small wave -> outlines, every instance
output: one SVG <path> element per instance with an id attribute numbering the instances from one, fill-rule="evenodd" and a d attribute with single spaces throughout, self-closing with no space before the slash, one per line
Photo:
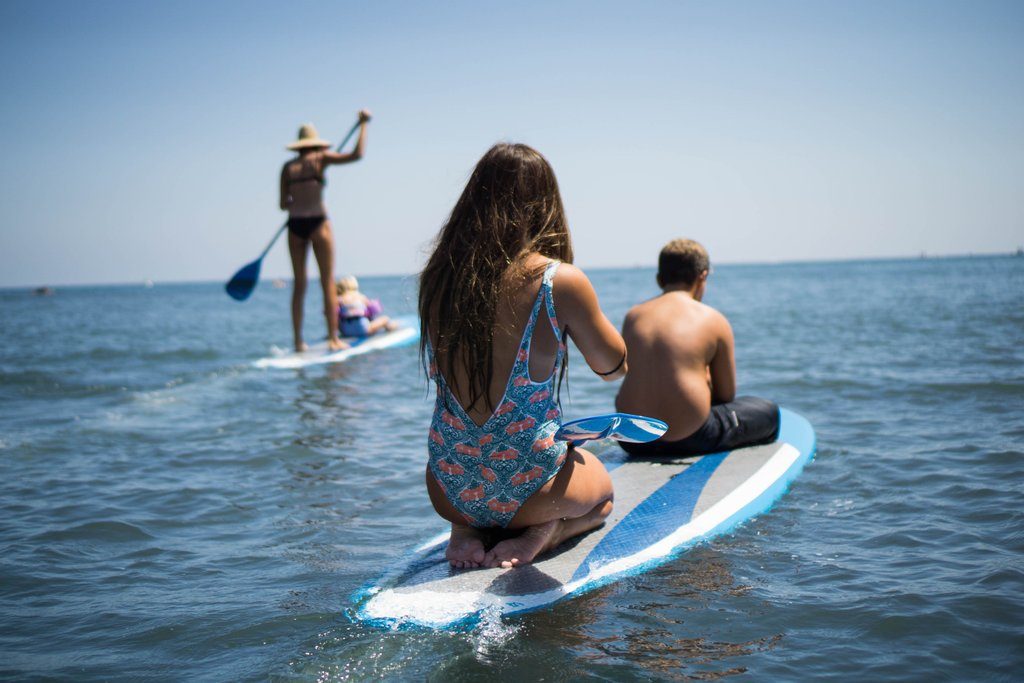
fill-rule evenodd
<path id="1" fill-rule="evenodd" d="M 1005 567 L 988 573 L 976 581 L 978 585 L 1005 595 L 1013 593 L 1020 595 L 1024 588 L 1024 572 L 1016 568 L 1010 567 Z"/>
<path id="2" fill-rule="evenodd" d="M 220 356 L 219 350 L 184 347 L 160 350 L 152 350 L 137 346 L 121 347 L 104 346 L 94 348 L 75 354 L 68 355 L 69 359 L 81 358 L 92 360 L 117 360 L 129 358 L 153 362 L 162 361 L 189 360 L 217 360 Z"/>
<path id="3" fill-rule="evenodd" d="M 48 531 L 36 536 L 35 540 L 58 541 L 93 540 L 111 542 L 122 542 L 146 540 L 155 538 L 139 527 L 129 523 L 118 521 L 100 521 L 87 523 L 64 529 Z"/>
<path id="4" fill-rule="evenodd" d="M 962 382 L 932 382 L 922 383 L 919 387 L 931 392 L 949 392 L 961 394 L 969 394 L 975 396 L 979 394 L 992 394 L 1000 396 L 1014 396 L 1019 397 L 1024 396 L 1024 381 L 992 381 L 988 382 L 970 381 Z"/>
<path id="5" fill-rule="evenodd" d="M 165 351 L 153 351 L 141 354 L 140 358 L 147 361 L 163 361 L 184 360 L 189 361 L 212 360 L 217 360 L 221 355 L 219 351 L 212 349 L 201 349 L 182 347 L 182 348 L 163 350 Z"/>
<path id="6" fill-rule="evenodd" d="M 178 396 L 167 393 L 167 389 L 173 388 L 173 385 L 164 389 L 134 393 L 131 398 L 136 402 L 155 406 L 169 404 L 177 403 L 181 400 Z"/>
<path id="7" fill-rule="evenodd" d="M 120 393 L 126 388 L 119 384 L 79 384 L 67 381 L 67 375 L 33 370 L 19 370 L 17 371 L 0 371 L 0 386 L 4 387 L 5 393 L 9 391 L 30 399 L 67 398 L 85 398 Z"/>
<path id="8" fill-rule="evenodd" d="M 931 540 L 923 539 L 917 535 L 906 530 L 896 530 L 878 534 L 866 539 L 862 543 L 862 547 L 867 548 L 881 548 L 894 550 L 898 548 L 905 550 L 920 548 L 928 548 L 931 544 Z"/>
<path id="9" fill-rule="evenodd" d="M 5 385 L 12 384 L 19 384 L 32 385 L 42 383 L 50 383 L 54 382 L 58 379 L 49 373 L 36 370 L 0 370 L 0 379 Z"/>
<path id="10" fill-rule="evenodd" d="M 1018 466 L 1024 463 L 1024 452 L 1017 450 L 1000 450 L 986 453 L 984 458 L 987 463 L 992 465 L 1007 466 Z M 1024 429 L 1013 430 L 1003 433 L 1007 436 L 1024 436 Z"/>
<path id="11" fill-rule="evenodd" d="M 134 349 L 127 347 L 97 347 L 92 349 L 75 354 L 69 354 L 69 358 L 73 359 L 78 358 L 85 358 L 91 360 L 113 360 L 122 358 L 133 354 Z"/>

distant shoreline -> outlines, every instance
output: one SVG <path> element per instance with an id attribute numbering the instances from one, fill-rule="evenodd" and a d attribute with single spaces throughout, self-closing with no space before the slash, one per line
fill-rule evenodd
<path id="1" fill-rule="evenodd" d="M 716 268 L 810 265 L 892 262 L 912 262 L 926 260 L 942 260 L 1004 258 L 1024 257 L 1024 249 L 1019 248 L 1015 251 L 953 254 L 930 254 L 923 252 L 915 256 L 860 257 L 825 259 L 808 259 L 749 261 L 714 261 Z M 0 292 L 31 292 L 44 288 L 56 292 L 61 289 L 102 288 L 148 288 L 164 286 L 187 285 L 223 284 L 226 280 L 207 279 L 158 281 L 150 280 L 123 282 L 67 283 L 43 283 L 0 286 Z M 657 263 L 614 266 L 598 266 L 581 264 L 586 271 L 604 271 L 654 269 Z M 376 278 L 406 278 L 415 277 L 416 273 L 356 274 L 359 278 L 369 280 Z M 279 274 L 261 276 L 260 283 L 281 279 L 290 284 L 292 278 Z"/>

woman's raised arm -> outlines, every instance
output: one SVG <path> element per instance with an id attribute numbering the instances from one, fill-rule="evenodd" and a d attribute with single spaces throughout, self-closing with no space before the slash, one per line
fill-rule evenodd
<path id="1" fill-rule="evenodd" d="M 357 161 L 362 158 L 364 151 L 367 128 L 366 124 L 370 121 L 372 117 L 369 111 L 364 109 L 359 112 L 360 129 L 356 146 L 351 153 L 340 153 L 329 150 L 324 151 L 323 156 L 323 166 L 349 163 Z"/>

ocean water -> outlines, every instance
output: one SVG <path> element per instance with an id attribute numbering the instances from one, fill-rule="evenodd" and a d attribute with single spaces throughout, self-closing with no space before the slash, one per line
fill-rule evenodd
<path id="1" fill-rule="evenodd" d="M 880 680 L 1018 680 L 1024 661 L 1024 258 L 990 257 L 841 263 L 718 266 L 705 299 L 729 316 L 737 337 L 740 392 L 768 396 L 809 418 L 818 432 L 818 455 L 773 510 L 657 569 L 535 613 L 452 632 L 382 630 L 353 622 L 351 595 L 419 541 L 443 528 L 426 498 L 422 479 L 431 396 L 412 346 L 300 371 L 257 370 L 250 363 L 289 341 L 288 292 L 263 283 L 245 305 L 228 300 L 219 283 L 58 289 L 53 297 L 34 297 L 22 289 L 0 294 L 0 679 L 317 681 L 378 679 L 475 680 L 687 680 L 745 675 L 758 681 L 829 678 Z M 631 303 L 655 294 L 652 270 L 591 271 L 605 311 L 618 323 Z M 609 409 L 616 388 L 587 374 L 576 351 L 563 401 L 568 417 Z M 362 285 L 393 313 L 412 313 L 416 283 L 410 278 L 367 278 Z M 313 291 L 307 302 L 308 338 L 322 334 L 319 296 Z"/>

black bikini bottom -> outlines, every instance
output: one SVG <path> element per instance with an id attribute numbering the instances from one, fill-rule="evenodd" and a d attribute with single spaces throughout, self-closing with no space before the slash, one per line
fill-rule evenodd
<path id="1" fill-rule="evenodd" d="M 322 215 L 318 216 L 306 217 L 290 217 L 288 221 L 288 228 L 291 233 L 302 239 L 309 239 L 312 234 L 325 222 L 326 217 Z"/>

